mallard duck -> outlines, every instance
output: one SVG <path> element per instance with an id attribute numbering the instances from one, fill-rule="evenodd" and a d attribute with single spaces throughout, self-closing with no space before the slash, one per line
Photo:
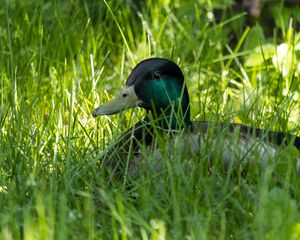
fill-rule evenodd
<path id="1" fill-rule="evenodd" d="M 131 72 L 126 82 L 125 86 L 114 99 L 95 109 L 91 114 L 95 117 L 102 115 L 109 115 L 117 113 L 129 108 L 140 107 L 145 109 L 147 113 L 144 119 L 137 123 L 120 137 L 117 144 L 110 148 L 114 151 L 122 151 L 126 154 L 130 152 L 137 156 L 139 152 L 139 148 L 144 147 L 153 151 L 156 134 L 167 135 L 172 139 L 178 134 L 181 140 L 179 145 L 182 150 L 186 150 L 186 144 L 190 148 L 192 153 L 197 153 L 197 147 L 205 143 L 207 138 L 216 132 L 226 128 L 230 136 L 235 140 L 229 141 L 230 137 L 223 137 L 227 142 L 220 143 L 223 147 L 222 152 L 224 158 L 224 162 L 228 164 L 233 152 L 235 157 L 246 159 L 245 155 L 247 155 L 253 147 L 258 145 L 258 154 L 253 155 L 250 160 L 264 158 L 267 154 L 272 158 L 276 151 L 277 146 L 292 142 L 297 149 L 300 150 L 300 137 L 289 134 L 254 128 L 239 124 L 231 123 L 223 123 L 217 124 L 204 121 L 196 122 L 191 121 L 188 89 L 185 83 L 183 73 L 177 64 L 167 59 L 159 58 L 150 58 L 140 62 Z M 217 136 L 210 138 L 210 144 L 214 147 L 218 141 Z M 108 151 L 106 158 L 110 157 L 113 151 Z"/>

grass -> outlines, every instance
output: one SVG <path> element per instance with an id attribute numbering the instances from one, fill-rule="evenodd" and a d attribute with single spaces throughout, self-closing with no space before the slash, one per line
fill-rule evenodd
<path id="1" fill-rule="evenodd" d="M 126 171 L 120 181 L 109 182 L 101 167 L 100 154 L 126 129 L 144 115 L 143 111 L 131 111 L 111 117 L 94 119 L 91 115 L 92 109 L 115 95 L 136 63 L 150 56 L 167 57 L 179 63 L 184 72 L 191 96 L 192 118 L 224 122 L 235 121 L 249 125 L 299 134 L 299 86 L 298 51 L 299 35 L 293 27 L 298 15 L 293 20 L 285 13 L 276 29 L 283 32 L 282 37 L 264 37 L 261 27 L 245 28 L 245 14 L 228 11 L 225 4 L 218 22 L 211 15 L 217 1 L 180 2 L 160 1 L 148 1 L 137 5 L 121 1 L 96 1 L 89 3 L 82 1 L 7 1 L 0 10 L 0 176 L 0 239 L 9 239 L 300 239 L 300 214 L 299 209 L 300 189 L 299 176 L 295 170 L 295 160 L 299 153 L 291 146 L 280 148 L 275 161 L 262 168 L 260 164 L 252 164 L 246 172 L 243 167 L 232 168 L 228 171 L 224 170 L 221 157 L 216 153 L 221 146 L 225 136 L 220 131 L 220 142 L 214 150 L 207 142 L 198 154 L 187 158 L 179 151 L 171 157 L 163 146 L 164 138 L 158 141 L 164 157 L 163 171 L 157 172 L 153 166 L 154 156 L 149 153 L 137 176 Z M 281 43 L 288 47 L 284 55 L 279 51 Z M 214 153 L 213 169 L 210 168 L 209 157 Z M 233 35 L 237 40 L 235 45 L 229 43 Z M 281 62 L 285 59 L 290 59 L 283 69 Z"/>

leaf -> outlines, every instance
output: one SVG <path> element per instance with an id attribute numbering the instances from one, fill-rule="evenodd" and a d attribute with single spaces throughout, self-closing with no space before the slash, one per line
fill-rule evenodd
<path id="1" fill-rule="evenodd" d="M 275 53 L 275 46 L 272 44 L 266 44 L 261 46 L 259 46 L 254 49 L 253 53 L 252 53 L 246 58 L 245 65 L 247 67 L 251 67 L 258 66 L 264 63 L 264 61 L 269 59 L 273 57 Z"/>

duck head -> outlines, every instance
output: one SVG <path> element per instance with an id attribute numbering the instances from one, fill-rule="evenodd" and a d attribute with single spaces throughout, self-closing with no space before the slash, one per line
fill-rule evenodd
<path id="1" fill-rule="evenodd" d="M 178 65 L 169 60 L 161 58 L 150 58 L 138 63 L 129 76 L 126 82 L 125 86 L 115 98 L 103 105 L 95 109 L 92 114 L 95 117 L 102 115 L 109 115 L 117 113 L 129 108 L 137 107 L 141 107 L 147 110 L 147 115 L 145 120 L 153 119 L 155 123 L 165 128 L 176 129 L 189 126 L 191 124 L 190 119 L 189 97 L 183 74 Z"/>

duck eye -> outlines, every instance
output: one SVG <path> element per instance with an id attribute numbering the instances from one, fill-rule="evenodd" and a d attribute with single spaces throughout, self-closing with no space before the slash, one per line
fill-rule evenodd
<path id="1" fill-rule="evenodd" d="M 124 96 L 124 98 L 128 96 L 128 94 L 127 93 L 123 93 L 122 96 L 123 98 Z"/>
<path id="2" fill-rule="evenodd" d="M 160 79 L 161 77 L 161 73 L 159 72 L 154 72 L 153 77 L 155 79 Z"/>

